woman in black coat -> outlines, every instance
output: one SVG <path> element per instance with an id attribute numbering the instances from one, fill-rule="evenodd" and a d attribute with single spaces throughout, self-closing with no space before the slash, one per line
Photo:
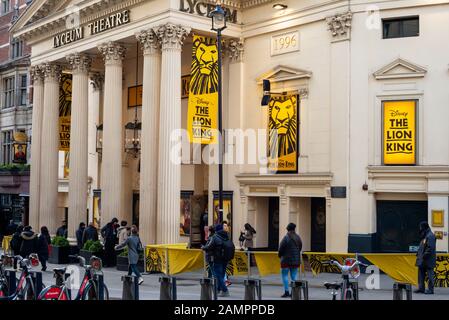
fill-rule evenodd
<path id="1" fill-rule="evenodd" d="M 39 235 L 38 242 L 38 246 L 37 250 L 38 256 L 42 266 L 42 271 L 46 271 L 47 267 L 47 261 L 49 257 L 49 245 L 51 242 L 49 232 L 47 227 L 43 226 L 42 228 L 41 226 L 41 234 Z"/>

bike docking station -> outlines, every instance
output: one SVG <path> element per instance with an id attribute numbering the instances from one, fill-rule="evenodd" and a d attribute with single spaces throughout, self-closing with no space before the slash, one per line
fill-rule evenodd
<path id="1" fill-rule="evenodd" d="M 16 270 L 5 270 L 5 276 L 7 280 L 8 288 L 8 296 L 12 296 L 15 292 L 17 288 L 16 275 Z"/>
<path id="2" fill-rule="evenodd" d="M 244 300 L 250 301 L 253 300 L 262 300 L 262 283 L 261 279 L 251 278 L 251 251 L 247 250 L 248 268 L 248 278 L 244 280 L 244 285 L 245 289 L 244 294 Z"/>
<path id="3" fill-rule="evenodd" d="M 161 276 L 159 279 L 160 285 L 161 283 L 160 290 L 160 300 L 177 300 L 177 292 L 176 279 L 175 277 L 167 276 Z"/>
<path id="4" fill-rule="evenodd" d="M 400 283 L 396 282 L 393 286 L 393 300 L 412 300 L 412 285 L 407 283 Z M 406 299 L 402 299 L 404 298 L 404 293 Z"/>
<path id="5" fill-rule="evenodd" d="M 135 276 L 126 275 L 121 277 L 121 281 L 123 282 L 122 296 L 122 300 L 139 300 L 139 283 L 138 285 L 139 278 Z"/>
<path id="6" fill-rule="evenodd" d="M 301 280 L 302 268 L 304 264 L 302 256 L 302 251 L 300 254 L 299 279 L 299 280 L 292 281 L 291 284 L 292 292 L 291 296 L 291 300 L 309 300 L 308 288 L 308 281 L 304 280 Z"/>
<path id="7" fill-rule="evenodd" d="M 42 272 L 34 271 L 30 271 L 30 274 L 33 281 L 34 289 L 36 293 L 40 293 L 43 289 L 44 288 L 42 278 Z M 37 298 L 36 296 L 35 298 Z"/>
<path id="8" fill-rule="evenodd" d="M 105 300 L 104 297 L 104 275 L 102 274 L 94 274 L 93 276 L 93 280 L 96 282 L 98 290 L 98 300 Z"/>

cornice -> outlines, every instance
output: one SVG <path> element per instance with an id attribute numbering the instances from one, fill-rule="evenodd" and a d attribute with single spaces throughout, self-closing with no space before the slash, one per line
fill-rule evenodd
<path id="1" fill-rule="evenodd" d="M 242 185 L 264 185 L 268 186 L 273 185 L 277 185 L 281 184 L 286 186 L 291 185 L 330 185 L 330 184 L 334 176 L 330 173 L 302 173 L 300 174 L 293 174 L 271 175 L 247 174 L 242 174 L 236 175 L 237 181 Z"/>

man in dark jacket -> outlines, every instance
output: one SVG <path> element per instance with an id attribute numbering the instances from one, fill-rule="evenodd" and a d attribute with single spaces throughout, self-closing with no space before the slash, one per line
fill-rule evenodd
<path id="1" fill-rule="evenodd" d="M 13 222 L 15 221 L 11 220 L 10 221 L 10 222 L 8 226 L 7 225 L 6 235 L 12 235 L 17 231 L 18 225 Z"/>
<path id="2" fill-rule="evenodd" d="M 279 249 L 278 255 L 281 261 L 282 277 L 284 288 L 285 293 L 281 296 L 284 298 L 291 297 L 289 290 L 288 274 L 290 273 L 291 280 L 295 281 L 297 276 L 299 265 L 300 267 L 301 258 L 302 242 L 300 236 L 295 232 L 296 226 L 294 223 L 289 223 L 287 227 L 287 233 L 282 240 L 280 244 Z"/>
<path id="3" fill-rule="evenodd" d="M 419 231 L 421 242 L 417 254 L 416 265 L 418 268 L 418 278 L 419 288 L 414 292 L 417 293 L 434 294 L 434 269 L 436 266 L 436 239 L 427 222 L 421 222 L 419 226 Z M 425 280 L 427 274 L 429 281 L 427 290 L 425 290 Z"/>
<path id="4" fill-rule="evenodd" d="M 22 242 L 21 233 L 22 233 L 24 228 L 20 224 L 16 230 L 16 231 L 13 235 L 11 240 L 10 243 L 11 250 L 12 250 L 14 255 L 19 255 Z"/>
<path id="5" fill-rule="evenodd" d="M 114 267 L 116 264 L 116 258 L 115 247 L 117 244 L 117 237 L 118 219 L 114 217 L 110 222 L 105 225 L 101 230 L 101 234 L 104 240 L 105 250 L 105 267 Z"/>
<path id="6" fill-rule="evenodd" d="M 38 238 L 37 252 L 39 260 L 41 263 L 42 267 L 42 271 L 46 271 L 47 269 L 47 261 L 49 257 L 49 248 L 48 250 L 50 235 L 49 237 L 47 226 L 46 228 L 45 226 L 41 228 L 41 233 Z"/>
<path id="7" fill-rule="evenodd" d="M 23 258 L 27 258 L 30 254 L 35 253 L 37 253 L 38 247 L 38 235 L 32 231 L 32 227 L 30 226 L 26 226 L 21 234 L 22 241 L 20 249 L 20 254 Z"/>
<path id="8" fill-rule="evenodd" d="M 63 220 L 62 223 L 63 223 L 62 226 L 57 229 L 56 236 L 67 238 L 68 234 L 68 228 L 66 220 Z"/>
<path id="9" fill-rule="evenodd" d="M 82 239 L 83 237 L 84 232 L 86 227 L 84 222 L 81 222 L 77 231 L 76 232 L 77 245 L 80 250 L 82 249 L 83 245 Z"/>
<path id="10" fill-rule="evenodd" d="M 229 261 L 225 261 L 222 251 L 224 244 L 224 242 L 229 240 L 228 233 L 223 230 L 223 225 L 220 224 L 215 227 L 215 233 L 210 239 L 205 246 L 202 247 L 213 262 L 213 266 L 212 269 L 214 277 L 217 279 L 217 284 L 219 296 L 224 297 L 228 297 L 229 293 L 228 289 L 225 284 L 225 275 L 226 267 Z"/>
<path id="11" fill-rule="evenodd" d="M 82 246 L 89 240 L 97 241 L 98 239 L 98 232 L 93 222 L 90 222 L 88 227 L 84 230 L 82 238 Z"/>

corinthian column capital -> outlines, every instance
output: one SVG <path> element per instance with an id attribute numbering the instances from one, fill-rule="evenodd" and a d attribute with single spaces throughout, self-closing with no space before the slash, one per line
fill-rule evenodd
<path id="1" fill-rule="evenodd" d="M 62 69 L 60 65 L 55 64 L 47 62 L 40 66 L 41 71 L 43 74 L 46 81 L 54 81 L 58 82 L 60 78 L 62 71 Z"/>
<path id="2" fill-rule="evenodd" d="M 235 39 L 231 39 L 228 44 L 227 47 L 227 51 L 228 51 L 231 62 L 241 62 L 243 61 L 244 47 L 244 43 L 242 39 L 239 40 Z"/>
<path id="3" fill-rule="evenodd" d="M 123 59 L 125 58 L 126 52 L 126 48 L 122 45 L 118 43 L 112 42 L 106 42 L 108 43 L 99 44 L 98 49 L 101 53 L 106 64 L 121 64 Z"/>
<path id="4" fill-rule="evenodd" d="M 35 83 L 38 82 L 43 82 L 44 78 L 44 75 L 42 70 L 42 66 L 38 65 L 33 65 L 35 66 L 31 66 L 30 70 L 30 74 L 31 80 L 32 78 Z"/>
<path id="5" fill-rule="evenodd" d="M 73 72 L 86 73 L 88 73 L 90 69 L 92 63 L 92 59 L 87 55 L 82 53 L 74 53 L 67 56 L 66 59 L 71 66 Z"/>
<path id="6" fill-rule="evenodd" d="M 159 37 L 162 45 L 162 50 L 170 49 L 174 49 L 181 50 L 184 41 L 187 36 L 190 32 L 190 28 L 187 28 L 180 25 L 176 25 L 171 23 L 166 24 L 161 26 L 155 29 L 158 37 Z"/>
<path id="7" fill-rule="evenodd" d="M 104 76 L 100 73 L 97 72 L 90 75 L 90 82 L 95 90 L 98 91 L 102 89 L 104 81 Z"/>
<path id="8" fill-rule="evenodd" d="M 150 30 L 145 30 L 138 33 L 136 35 L 137 40 L 139 41 L 142 46 L 142 51 L 143 49 L 144 54 L 154 54 L 159 52 L 161 45 L 161 43 L 156 33 L 153 29 L 148 29 Z"/>

